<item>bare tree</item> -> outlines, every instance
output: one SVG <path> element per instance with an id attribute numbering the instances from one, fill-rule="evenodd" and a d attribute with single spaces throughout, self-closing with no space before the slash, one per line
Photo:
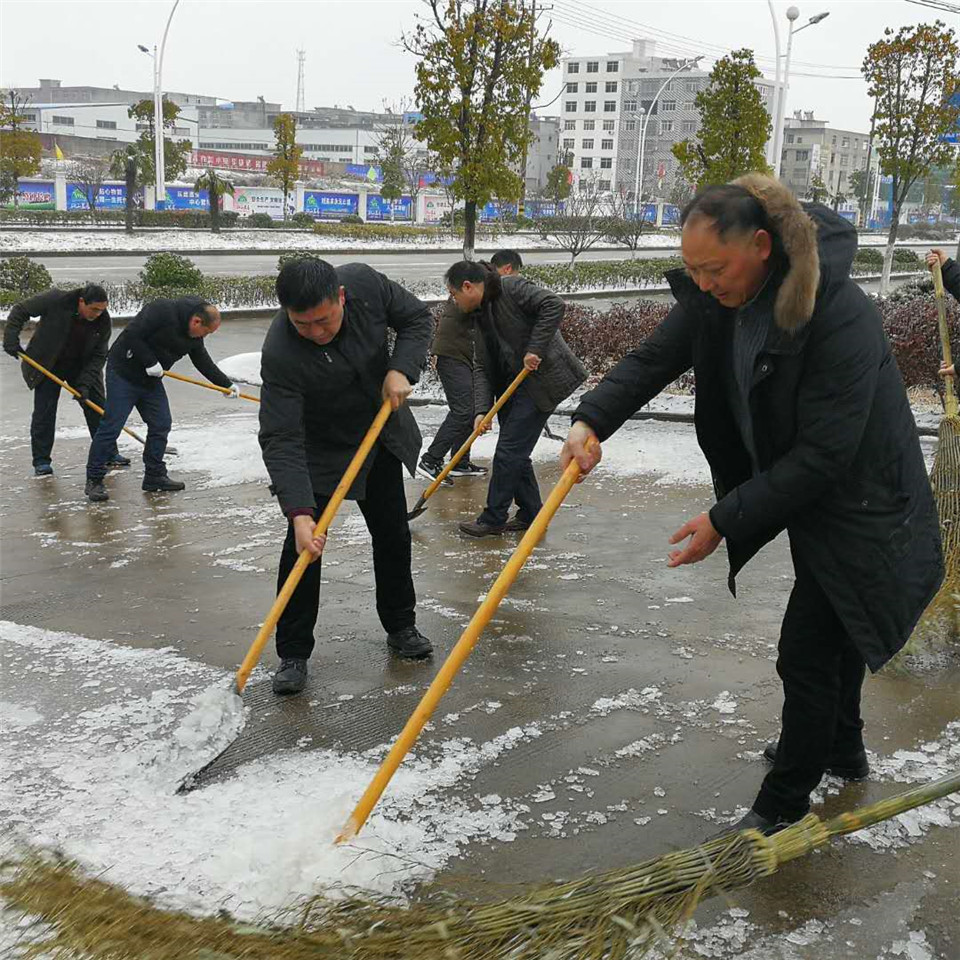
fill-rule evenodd
<path id="1" fill-rule="evenodd" d="M 608 223 L 607 239 L 630 250 L 633 259 L 642 244 L 641 239 L 645 225 L 642 204 L 639 211 L 635 211 L 636 204 L 629 198 L 626 190 L 622 189 L 613 194 L 611 200 L 611 214 Z"/>
<path id="2" fill-rule="evenodd" d="M 100 193 L 102 186 L 110 171 L 111 161 L 110 157 L 83 157 L 73 161 L 70 168 L 70 177 L 77 185 L 84 197 L 93 219 L 97 219 L 97 205 L 100 199 Z"/>
<path id="3" fill-rule="evenodd" d="M 385 110 L 392 118 L 376 125 L 374 131 L 378 162 L 381 167 L 383 178 L 382 196 L 387 199 L 399 199 L 403 194 L 411 197 L 412 219 L 416 220 L 416 213 L 419 195 L 422 191 L 424 176 L 431 171 L 429 152 L 415 137 L 415 125 L 403 121 L 411 107 L 407 101 L 401 101 L 399 105 L 385 106 Z"/>
<path id="4" fill-rule="evenodd" d="M 555 240 L 559 247 L 570 254 L 570 268 L 572 269 L 578 256 L 595 245 L 607 235 L 611 228 L 611 219 L 608 214 L 608 201 L 596 188 L 596 182 L 582 177 L 577 189 L 565 201 L 565 215 L 538 219 L 536 223 L 541 235 Z"/>

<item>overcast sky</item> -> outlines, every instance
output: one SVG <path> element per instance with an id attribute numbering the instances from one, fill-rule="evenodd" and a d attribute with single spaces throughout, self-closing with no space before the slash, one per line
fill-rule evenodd
<path id="1" fill-rule="evenodd" d="M 293 108 L 296 90 L 298 45 L 306 49 L 306 107 L 337 104 L 372 110 L 413 94 L 414 61 L 396 42 L 424 8 L 418 0 L 181 0 L 170 30 L 163 72 L 164 88 L 241 100 L 253 100 L 259 95 Z M 136 46 L 158 44 L 173 0 L 0 0 L 0 84 L 36 85 L 40 77 L 59 79 L 65 84 L 88 84 L 148 90 L 152 87 L 151 61 Z M 774 36 L 767 0 L 629 0 L 552 0 L 553 34 L 567 53 L 579 56 L 629 49 L 632 36 L 654 37 L 662 54 L 722 56 L 725 51 L 744 46 L 753 48 L 763 71 L 773 78 Z M 881 36 L 884 28 L 941 18 L 960 31 L 960 18 L 903 0 L 810 0 L 801 4 L 800 24 L 826 9 L 831 16 L 794 37 L 788 111 L 807 109 L 842 129 L 868 130 L 871 106 L 858 71 L 868 44 Z M 562 88 L 559 70 L 547 76 L 540 102 L 552 101 Z M 774 0 L 785 53 L 787 2 Z M 544 113 L 558 112 L 558 102 Z"/>

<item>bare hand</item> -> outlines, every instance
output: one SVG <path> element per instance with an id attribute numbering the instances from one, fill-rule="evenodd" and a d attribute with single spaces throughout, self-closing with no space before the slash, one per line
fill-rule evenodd
<path id="1" fill-rule="evenodd" d="M 932 270 L 937 263 L 942 267 L 947 257 L 943 250 L 938 248 L 933 248 L 926 255 L 926 261 L 928 268 Z"/>
<path id="2" fill-rule="evenodd" d="M 390 400 L 391 408 L 395 412 L 404 403 L 412 391 L 412 386 L 404 374 L 395 370 L 389 370 L 384 380 L 382 390 L 382 396 L 384 400 Z"/>
<path id="3" fill-rule="evenodd" d="M 531 353 L 527 353 L 524 357 L 523 364 L 526 369 L 532 372 L 537 370 L 541 363 L 541 358 L 535 354 Z"/>
<path id="4" fill-rule="evenodd" d="M 714 552 L 723 539 L 713 526 L 708 513 L 702 513 L 685 524 L 668 540 L 672 544 L 676 544 L 689 537 L 690 541 L 683 549 L 671 551 L 669 555 L 668 567 L 672 567 L 700 562 Z"/>
<path id="5" fill-rule="evenodd" d="M 479 414 L 475 416 L 474 426 L 474 430 L 479 432 L 480 436 L 486 433 L 491 429 L 492 421 L 483 423 L 486 414 Z"/>
<path id="6" fill-rule="evenodd" d="M 941 362 L 939 370 L 939 375 L 942 377 L 955 377 L 955 370 L 953 364 L 946 364 L 946 362 Z"/>
<path id="7" fill-rule="evenodd" d="M 581 473 L 576 482 L 581 481 L 602 460 L 602 449 L 594 430 L 582 421 L 577 421 L 571 428 L 560 454 L 560 464 L 564 471 L 574 458 L 580 467 Z"/>
<path id="8" fill-rule="evenodd" d="M 313 532 L 316 525 L 312 517 L 308 515 L 299 515 L 293 518 L 296 547 L 298 555 L 306 551 L 312 555 L 309 562 L 314 562 L 322 554 L 326 541 L 326 535 L 314 537 Z"/>

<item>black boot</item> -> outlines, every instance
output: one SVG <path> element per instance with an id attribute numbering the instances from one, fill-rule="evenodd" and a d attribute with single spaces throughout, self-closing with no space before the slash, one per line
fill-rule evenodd
<path id="1" fill-rule="evenodd" d="M 869 765 L 865 751 L 862 750 L 847 757 L 829 756 L 825 768 L 825 772 L 850 781 L 860 781 L 866 779 L 869 775 Z M 775 763 L 778 749 L 778 742 L 770 742 L 763 751 L 763 758 L 771 763 Z"/>
<path id="2" fill-rule="evenodd" d="M 91 502 L 104 502 L 110 499 L 102 480 L 87 480 L 85 487 L 85 494 Z"/>
<path id="3" fill-rule="evenodd" d="M 129 467 L 131 463 L 130 459 L 118 453 L 108 460 L 105 465 L 107 469 L 123 469 Z"/>
<path id="4" fill-rule="evenodd" d="M 152 478 L 144 477 L 142 485 L 142 490 L 146 492 L 176 492 L 185 490 L 185 483 L 180 481 L 176 481 L 167 476 Z"/>
<path id="5" fill-rule="evenodd" d="M 416 626 L 411 626 L 389 634 L 387 640 L 389 649 L 396 655 L 404 659 L 422 659 L 432 656 L 433 648 L 429 640 L 420 633 Z"/>
<path id="6" fill-rule="evenodd" d="M 301 692 L 306 685 L 308 669 L 306 659 L 296 658 L 283 658 L 273 678 L 272 687 L 274 693 L 280 695 L 287 695 Z"/>
<path id="7" fill-rule="evenodd" d="M 500 525 L 493 525 L 485 523 L 478 519 L 475 521 L 464 521 L 459 523 L 458 527 L 460 532 L 468 536 L 475 538 L 481 538 L 489 536 L 499 536 L 503 534 L 506 529 L 506 524 Z"/>
<path id="8" fill-rule="evenodd" d="M 41 462 L 34 465 L 34 471 L 36 477 L 53 476 L 54 471 L 51 463 L 47 461 L 48 462 Z"/>

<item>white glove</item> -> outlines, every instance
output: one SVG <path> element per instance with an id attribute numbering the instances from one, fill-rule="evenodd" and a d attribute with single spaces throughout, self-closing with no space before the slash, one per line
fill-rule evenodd
<path id="1" fill-rule="evenodd" d="M 229 392 L 224 394 L 225 397 L 231 399 L 238 399 L 240 396 L 240 389 L 236 384 L 232 384 L 230 388 L 229 387 Z"/>
<path id="2" fill-rule="evenodd" d="M 146 368 L 146 372 L 149 376 L 158 378 L 162 377 L 164 373 L 164 369 L 158 361 L 153 366 Z"/>

